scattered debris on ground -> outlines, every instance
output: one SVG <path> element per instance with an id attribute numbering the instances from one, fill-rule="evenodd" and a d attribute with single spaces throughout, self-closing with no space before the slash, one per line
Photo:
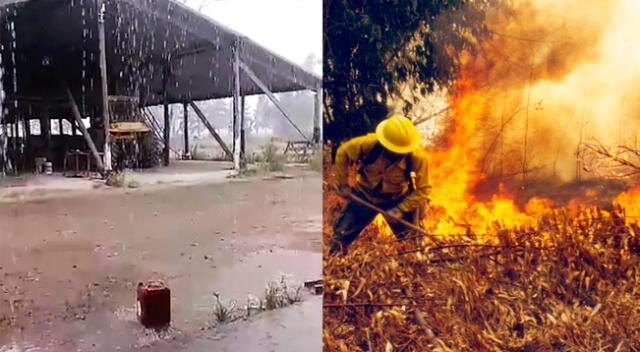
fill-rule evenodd
<path id="1" fill-rule="evenodd" d="M 228 301 L 223 300 L 219 293 L 214 293 L 214 302 L 213 309 L 214 325 L 232 322 L 241 319 L 245 319 L 265 311 L 280 309 L 303 301 L 304 298 L 301 285 L 291 282 L 286 276 L 282 276 L 279 281 L 272 281 L 268 283 L 262 296 L 258 298 L 249 295 L 245 306 L 241 308 L 238 306 L 238 302 L 234 300 Z"/>

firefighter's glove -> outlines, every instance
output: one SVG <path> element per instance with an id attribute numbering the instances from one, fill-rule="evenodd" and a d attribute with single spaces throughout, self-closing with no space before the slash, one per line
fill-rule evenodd
<path id="1" fill-rule="evenodd" d="M 398 207 L 394 207 L 388 210 L 387 209 L 387 214 L 392 217 L 395 218 L 401 218 L 403 217 L 403 213 Z"/>
<path id="2" fill-rule="evenodd" d="M 347 185 L 341 185 L 343 186 L 338 186 L 337 191 L 338 195 L 339 195 L 344 198 L 348 199 L 350 198 L 352 193 L 351 188 Z"/>

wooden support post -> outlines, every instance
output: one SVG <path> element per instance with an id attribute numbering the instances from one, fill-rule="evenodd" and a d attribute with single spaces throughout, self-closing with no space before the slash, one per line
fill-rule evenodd
<path id="1" fill-rule="evenodd" d="M 0 113 L 0 177 L 6 177 L 6 172 L 5 168 L 6 164 L 6 145 L 5 145 L 7 138 L 5 127 L 5 123 L 3 121 L 3 115 L 4 114 Z M 0 104 L 0 110 L 2 110 L 2 104 Z"/>
<path id="2" fill-rule="evenodd" d="M 316 89 L 315 93 L 314 125 L 313 138 L 313 142 L 317 145 L 321 143 L 321 127 L 323 122 L 322 105 L 323 93 L 321 86 Z"/>
<path id="3" fill-rule="evenodd" d="M 72 136 L 76 136 L 77 135 L 77 131 L 78 129 L 73 119 L 70 119 L 71 127 L 72 128 L 71 132 Z"/>
<path id="4" fill-rule="evenodd" d="M 98 30 L 99 52 L 99 60 L 101 85 L 102 97 L 101 95 L 102 105 L 102 118 L 104 138 L 104 145 L 103 149 L 104 153 L 104 170 L 108 172 L 112 170 L 111 152 L 110 123 L 108 95 L 108 80 L 107 71 L 106 48 L 105 23 L 105 15 L 106 7 L 105 0 L 96 0 L 98 15 Z"/>
<path id="5" fill-rule="evenodd" d="M 265 83 L 260 80 L 257 76 L 244 62 L 240 61 L 240 66 L 245 72 L 267 96 L 281 113 L 306 141 L 310 140 L 305 136 L 305 135 L 290 118 L 281 105 L 279 101 L 275 96 L 270 90 Z"/>
<path id="6" fill-rule="evenodd" d="M 234 168 L 236 171 L 240 171 L 242 167 L 241 162 L 241 155 L 240 151 L 241 143 L 241 127 L 240 90 L 240 61 L 239 57 L 240 51 L 240 42 L 238 39 L 233 48 L 233 64 L 232 62 L 233 70 L 233 129 L 234 147 L 233 154 Z"/>
<path id="7" fill-rule="evenodd" d="M 12 140 L 13 146 L 13 153 L 17 153 L 18 148 L 19 130 L 19 122 L 17 114 L 16 113 L 14 122 L 12 125 L 12 130 L 13 142 Z"/>
<path id="8" fill-rule="evenodd" d="M 163 85 L 163 93 L 164 115 L 164 125 L 163 129 L 164 131 L 163 135 L 164 139 L 164 165 L 169 167 L 170 161 L 170 124 L 171 124 L 169 111 L 168 94 L 167 90 L 169 69 L 167 65 L 164 70 Z"/>
<path id="9" fill-rule="evenodd" d="M 105 169 L 104 165 L 96 147 L 83 122 L 77 105 L 69 88 L 67 88 L 67 94 L 70 104 L 72 108 L 72 112 L 77 124 L 80 129 L 91 152 L 96 162 L 96 164 L 100 172 L 104 175 Z"/>
<path id="10" fill-rule="evenodd" d="M 25 162 L 23 166 L 25 170 L 31 166 L 33 161 L 32 148 L 31 125 L 30 127 L 31 119 L 33 114 L 32 109 L 32 103 L 28 102 L 27 109 L 27 113 L 26 117 L 24 121 L 24 158 Z"/>
<path id="11" fill-rule="evenodd" d="M 42 114 L 40 118 L 40 126 L 41 134 L 45 141 L 45 155 L 43 155 L 45 158 L 50 159 L 51 137 L 50 111 L 51 105 L 50 100 L 47 100 L 43 107 Z"/>
<path id="12" fill-rule="evenodd" d="M 183 106 L 184 112 L 184 153 L 183 157 L 186 159 L 190 159 L 190 155 L 189 136 L 189 129 L 188 108 L 188 104 L 184 102 Z"/>
<path id="13" fill-rule="evenodd" d="M 246 134 L 245 127 L 245 97 L 243 94 L 241 97 L 241 117 L 240 122 L 241 120 L 240 147 L 240 155 L 241 169 L 246 169 L 246 137 L 245 132 Z"/>
<path id="14" fill-rule="evenodd" d="M 32 110 L 31 103 L 29 103 L 28 107 L 28 111 L 26 119 L 24 121 L 24 132 L 25 144 L 28 150 L 29 146 L 30 148 L 31 140 L 31 128 L 30 123 L 32 114 Z"/>
<path id="15" fill-rule="evenodd" d="M 215 130 L 214 128 L 206 118 L 206 117 L 198 106 L 194 102 L 190 102 L 189 104 L 205 126 L 219 144 L 225 153 L 229 160 L 233 160 L 233 153 L 224 142 L 220 136 Z"/>

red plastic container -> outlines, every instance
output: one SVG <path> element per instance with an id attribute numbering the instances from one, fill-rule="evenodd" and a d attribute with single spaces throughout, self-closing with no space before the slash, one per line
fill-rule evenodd
<path id="1" fill-rule="evenodd" d="M 170 290 L 165 283 L 158 281 L 151 281 L 146 284 L 139 283 L 137 291 L 138 318 L 142 325 L 148 328 L 163 328 L 169 326 L 171 320 L 170 299 Z"/>

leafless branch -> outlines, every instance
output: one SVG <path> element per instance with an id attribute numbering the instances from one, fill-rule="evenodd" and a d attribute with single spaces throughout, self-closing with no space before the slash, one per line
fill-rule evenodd
<path id="1" fill-rule="evenodd" d="M 583 143 L 579 149 L 578 156 L 582 163 L 585 170 L 589 172 L 593 172 L 609 178 L 628 178 L 640 174 L 640 150 L 626 145 L 620 145 L 616 147 L 608 147 L 597 141 L 589 143 Z"/>

